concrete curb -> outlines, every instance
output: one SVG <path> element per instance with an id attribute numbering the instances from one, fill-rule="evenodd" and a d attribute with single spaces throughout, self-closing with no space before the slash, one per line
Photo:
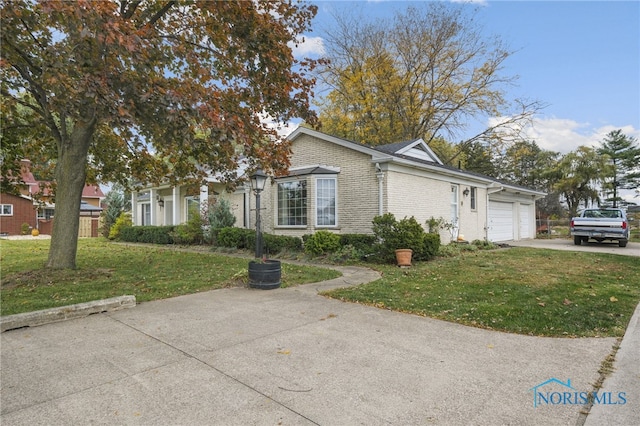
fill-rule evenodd
<path id="1" fill-rule="evenodd" d="M 136 306 L 136 298 L 132 295 L 127 295 L 101 300 L 36 311 L 0 317 L 0 332 L 4 332 L 10 330 L 23 327 L 31 327 L 71 319 L 85 317 L 94 314 L 134 307 Z"/>
<path id="2" fill-rule="evenodd" d="M 620 392 L 624 392 L 628 401 L 622 405 L 597 404 L 592 406 L 583 426 L 616 425 L 628 425 L 637 424 L 640 416 L 640 304 L 638 304 L 628 326 L 615 357 L 613 374 L 606 378 L 599 392 L 601 394 L 609 392 L 616 396 Z"/>

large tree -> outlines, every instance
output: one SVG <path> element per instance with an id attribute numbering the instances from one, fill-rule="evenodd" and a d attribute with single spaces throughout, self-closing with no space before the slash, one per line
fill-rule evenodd
<path id="1" fill-rule="evenodd" d="M 626 135 L 619 129 L 607 134 L 597 151 L 600 155 L 605 156 L 606 160 L 610 166 L 604 180 L 604 188 L 611 196 L 604 200 L 616 207 L 620 202 L 624 201 L 619 194 L 620 189 L 638 190 L 640 186 L 640 148 L 637 143 L 637 139 Z"/>
<path id="2" fill-rule="evenodd" d="M 584 146 L 580 146 L 574 151 L 569 152 L 560 159 L 555 172 L 553 189 L 562 195 L 568 207 L 570 216 L 575 216 L 580 207 L 587 207 L 592 203 L 600 203 L 598 188 L 602 182 L 603 171 L 605 170 L 606 164 L 602 156 L 598 155 L 595 149 Z"/>
<path id="3" fill-rule="evenodd" d="M 458 155 L 474 142 L 495 143 L 514 140 L 520 130 L 540 107 L 537 102 L 507 101 L 503 90 L 515 79 L 503 74 L 504 63 L 513 53 L 497 38 L 486 37 L 466 8 L 441 2 L 429 2 L 420 7 L 409 7 L 391 19 L 372 21 L 347 14 L 336 16 L 336 25 L 327 35 L 326 46 L 329 63 L 320 69 L 320 74 L 329 91 L 325 98 L 319 102 L 323 130 L 360 142 L 375 145 L 418 138 L 422 138 L 428 143 L 437 138 L 457 141 L 461 132 L 466 129 L 469 122 L 487 117 L 500 117 L 495 124 L 459 144 L 457 152 L 449 158 L 441 158 L 445 163 L 455 163 Z"/>
<path id="4" fill-rule="evenodd" d="M 14 159 L 29 152 L 23 145 L 29 144 L 54 153 L 56 214 L 47 266 L 53 268 L 75 268 L 81 192 L 87 179 L 126 183 L 130 177 L 137 181 L 158 182 L 163 179 L 174 183 L 187 178 L 197 181 L 208 171 L 214 171 L 228 180 L 234 180 L 239 159 L 244 156 L 256 167 L 257 158 L 265 169 L 280 170 L 287 166 L 289 147 L 284 141 L 275 142 L 276 133 L 260 120 L 267 116 L 281 124 L 296 116 L 314 122 L 308 105 L 314 80 L 310 75 L 315 61 L 294 59 L 291 47 L 307 29 L 316 11 L 316 6 L 266 0 L 240 1 L 161 1 L 133 0 L 107 1 L 2 0 L 1 5 L 1 52 L 0 71 L 4 121 L 19 105 L 30 110 L 32 129 L 46 129 L 47 137 L 27 139 L 3 135 L 3 157 L 5 142 L 12 144 L 6 150 Z"/>

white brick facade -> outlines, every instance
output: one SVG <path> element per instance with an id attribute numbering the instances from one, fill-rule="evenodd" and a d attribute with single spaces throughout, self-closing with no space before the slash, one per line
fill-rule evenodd
<path id="1" fill-rule="evenodd" d="M 545 195 L 541 192 L 503 184 L 489 177 L 478 175 L 442 165 L 422 140 L 373 148 L 368 147 L 305 128 L 298 128 L 291 136 L 290 176 L 268 179 L 261 197 L 261 214 L 263 231 L 271 234 L 302 236 L 323 229 L 342 234 L 371 234 L 373 218 L 382 213 L 392 213 L 398 219 L 413 216 L 428 231 L 427 221 L 431 218 L 457 224 L 453 231 L 441 230 L 441 242 L 446 243 L 462 234 L 467 241 L 488 238 L 492 224 L 489 201 L 508 203 L 511 217 L 513 239 L 535 238 L 535 200 Z M 172 217 L 180 224 L 186 220 L 186 189 L 165 187 L 150 189 L 151 215 L 153 224 L 169 224 Z M 295 181 L 306 180 L 306 226 L 297 220 L 286 226 L 278 225 L 278 183 Z M 221 184 L 209 184 L 209 191 L 213 189 L 231 202 L 232 210 L 237 218 L 236 226 L 255 229 L 255 196 L 246 185 L 232 194 L 225 192 Z M 318 178 L 336 180 L 336 226 L 319 226 L 316 222 L 316 191 Z M 135 224 L 141 224 L 140 207 L 134 198 L 136 209 Z M 161 210 L 156 203 L 156 197 L 163 198 L 165 205 Z M 201 199 L 208 197 L 201 193 Z"/>

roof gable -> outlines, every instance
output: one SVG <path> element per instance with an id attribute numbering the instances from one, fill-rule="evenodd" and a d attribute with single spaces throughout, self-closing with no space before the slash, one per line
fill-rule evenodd
<path id="1" fill-rule="evenodd" d="M 401 155 L 435 163 L 442 165 L 443 163 L 424 141 L 424 140 L 420 138 L 416 140 L 378 146 L 374 149 L 394 155 Z"/>

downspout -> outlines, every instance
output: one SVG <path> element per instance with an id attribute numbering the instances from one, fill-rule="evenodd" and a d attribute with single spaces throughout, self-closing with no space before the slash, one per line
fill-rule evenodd
<path id="1" fill-rule="evenodd" d="M 376 176 L 378 180 L 378 215 L 381 216 L 383 215 L 383 187 L 384 173 L 381 168 L 378 162 L 375 166 L 376 168 Z"/>

